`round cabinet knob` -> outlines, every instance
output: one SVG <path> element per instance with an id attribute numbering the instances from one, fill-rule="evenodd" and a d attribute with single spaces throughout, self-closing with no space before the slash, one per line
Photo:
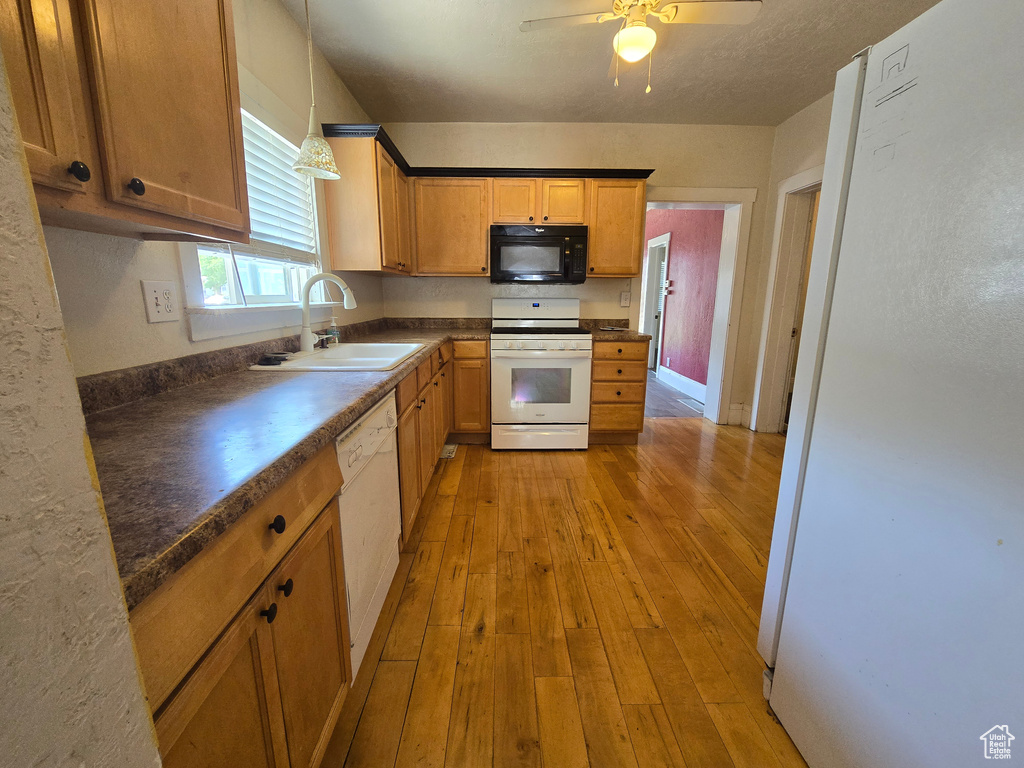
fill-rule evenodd
<path id="1" fill-rule="evenodd" d="M 481 267 L 481 272 L 486 272 L 487 270 L 487 268 L 485 267 Z"/>
<path id="2" fill-rule="evenodd" d="M 269 608 L 260 612 L 260 615 L 266 618 L 267 623 L 269 624 L 273 623 L 277 616 L 278 608 L 276 603 L 272 603 Z"/>
<path id="3" fill-rule="evenodd" d="M 622 354 L 624 349 L 620 348 L 616 351 L 618 351 L 618 354 Z"/>
<path id="4" fill-rule="evenodd" d="M 268 528 L 279 534 L 283 534 L 286 529 L 286 519 L 281 515 L 277 515 L 268 526 Z"/>
<path id="5" fill-rule="evenodd" d="M 616 395 L 619 396 L 621 396 L 621 391 L 616 391 Z"/>
<path id="6" fill-rule="evenodd" d="M 590 267 L 589 270 L 591 273 L 595 271 L 595 269 L 594 267 Z"/>
<path id="7" fill-rule="evenodd" d="M 144 196 L 146 189 L 144 182 L 141 179 L 134 177 L 127 184 L 128 189 L 138 196 Z"/>
<path id="8" fill-rule="evenodd" d="M 277 587 L 278 591 L 283 593 L 284 597 L 287 598 L 292 594 L 294 586 L 293 580 L 290 577 L 284 584 Z"/>
<path id="9" fill-rule="evenodd" d="M 76 160 L 71 163 L 67 169 L 68 173 L 80 182 L 88 182 L 91 178 L 91 172 L 88 166 L 83 162 Z"/>
<path id="10" fill-rule="evenodd" d="M 624 372 L 623 371 L 622 369 L 618 369 L 617 372 L 618 375 L 620 375 Z"/>
<path id="11" fill-rule="evenodd" d="M 549 217 L 548 216 L 544 216 L 543 219 L 545 221 L 547 221 Z"/>
<path id="12" fill-rule="evenodd" d="M 530 222 L 532 222 L 534 221 L 534 217 L 532 216 L 530 216 L 529 219 Z"/>

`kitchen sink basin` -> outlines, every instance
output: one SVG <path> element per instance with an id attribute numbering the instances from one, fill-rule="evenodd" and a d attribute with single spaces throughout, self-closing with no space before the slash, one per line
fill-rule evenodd
<path id="1" fill-rule="evenodd" d="M 380 371 L 391 370 L 422 349 L 426 345 L 415 343 L 342 343 L 323 349 L 317 349 L 310 352 L 296 352 L 279 365 L 252 365 L 251 370 L 278 371 Z"/>

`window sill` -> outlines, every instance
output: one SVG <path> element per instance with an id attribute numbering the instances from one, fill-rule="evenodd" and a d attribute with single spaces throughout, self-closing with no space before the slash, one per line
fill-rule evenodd
<path id="1" fill-rule="evenodd" d="M 197 341 L 278 330 L 280 336 L 296 334 L 301 330 L 301 306 L 294 304 L 269 304 L 259 306 L 237 307 L 185 307 L 185 313 L 189 321 L 189 333 L 191 341 Z M 310 308 L 311 324 L 328 322 L 332 316 L 337 314 L 336 308 L 344 306 L 339 302 L 311 304 Z"/>

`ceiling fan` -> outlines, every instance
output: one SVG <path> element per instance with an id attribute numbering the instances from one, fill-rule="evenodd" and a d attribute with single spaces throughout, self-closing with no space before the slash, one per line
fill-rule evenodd
<path id="1" fill-rule="evenodd" d="M 611 42 L 615 53 L 616 85 L 618 85 L 617 66 L 619 58 L 631 63 L 639 61 L 652 52 L 657 39 L 656 31 L 647 25 L 648 16 L 665 23 L 744 25 L 751 22 L 757 16 L 762 4 L 761 0 L 692 0 L 666 3 L 663 7 L 660 0 L 614 0 L 611 11 L 544 18 L 520 22 L 519 29 L 524 32 L 594 23 L 601 23 L 621 19 L 621 26 Z M 647 91 L 650 92 L 650 64 Z"/>

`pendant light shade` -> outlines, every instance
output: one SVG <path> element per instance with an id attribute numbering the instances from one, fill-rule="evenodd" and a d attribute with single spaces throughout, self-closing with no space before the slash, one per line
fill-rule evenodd
<path id="1" fill-rule="evenodd" d="M 300 148 L 299 154 L 292 168 L 298 173 L 325 180 L 339 180 L 341 176 L 334 159 L 333 152 L 323 136 L 323 131 L 316 112 L 313 72 L 313 54 L 309 8 L 309 1 L 305 0 L 308 58 L 310 78 L 311 104 L 308 133 Z"/>
<path id="2" fill-rule="evenodd" d="M 613 39 L 613 50 L 625 61 L 633 63 L 638 61 L 650 54 L 656 44 L 657 34 L 641 20 L 630 23 L 618 32 Z"/>

